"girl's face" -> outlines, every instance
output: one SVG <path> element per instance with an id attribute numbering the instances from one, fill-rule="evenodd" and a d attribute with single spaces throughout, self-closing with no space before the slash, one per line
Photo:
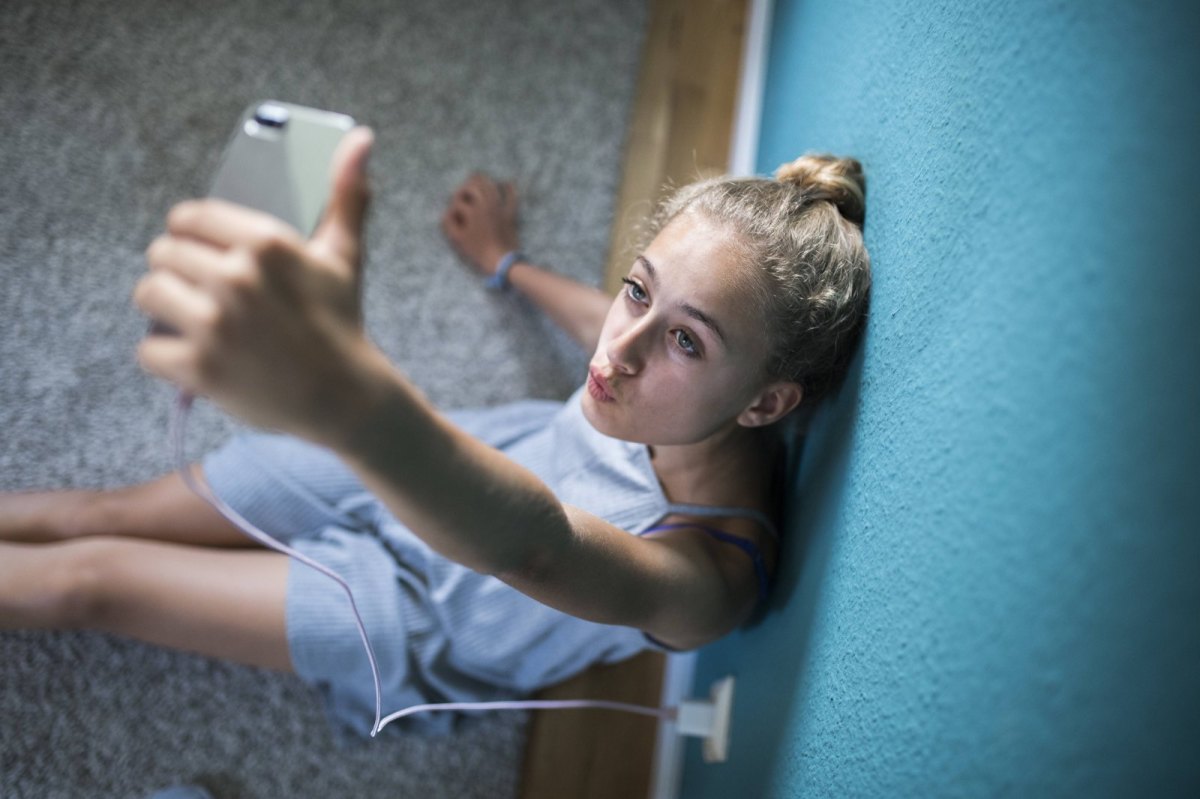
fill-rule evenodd
<path id="1" fill-rule="evenodd" d="M 738 416 L 751 405 L 764 385 L 768 345 L 753 282 L 759 279 L 727 230 L 698 214 L 685 212 L 670 222 L 633 264 L 605 320 L 582 400 L 585 417 L 598 431 L 623 440 L 662 445 L 695 443 L 738 424 Z"/>

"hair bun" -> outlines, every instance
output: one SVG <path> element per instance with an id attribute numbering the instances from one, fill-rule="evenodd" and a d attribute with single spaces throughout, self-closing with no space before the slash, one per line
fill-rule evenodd
<path id="1" fill-rule="evenodd" d="M 860 227 L 864 224 L 866 182 L 861 163 L 854 158 L 840 158 L 826 154 L 807 154 L 780 166 L 775 173 L 775 180 L 795 185 L 805 193 L 807 202 L 824 201 L 832 202 L 844 218 Z"/>

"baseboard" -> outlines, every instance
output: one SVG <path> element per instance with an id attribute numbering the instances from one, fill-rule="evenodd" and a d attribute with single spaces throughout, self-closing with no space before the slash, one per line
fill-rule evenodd
<path id="1" fill-rule="evenodd" d="M 755 175 L 758 151 L 771 22 L 773 14 L 773 0 L 752 0 L 747 19 L 729 157 L 729 172 L 733 175 Z"/>
<path id="2" fill-rule="evenodd" d="M 676 733 L 674 724 L 662 722 L 658 725 L 658 729 L 652 773 L 650 799 L 677 799 L 680 795 L 680 786 L 686 744 L 686 739 Z M 676 706 L 683 700 L 691 696 L 693 687 L 696 656 L 695 652 L 671 654 L 667 659 L 663 676 L 661 706 L 668 707 Z"/>

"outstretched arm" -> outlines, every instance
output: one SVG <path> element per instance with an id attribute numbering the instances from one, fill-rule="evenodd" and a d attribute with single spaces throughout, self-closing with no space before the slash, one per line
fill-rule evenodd
<path id="1" fill-rule="evenodd" d="M 517 228 L 518 197 L 513 183 L 498 183 L 479 173 L 474 173 L 454 193 L 442 218 L 442 229 L 448 240 L 463 259 L 484 275 L 492 275 L 504 254 L 520 249 Z M 612 298 L 603 291 L 539 267 L 528 261 L 520 260 L 513 265 L 509 273 L 509 283 L 533 302 L 588 352 L 594 351 Z"/>
<path id="2" fill-rule="evenodd" d="M 586 511 L 563 504 L 539 478 L 499 452 L 463 432 L 433 411 L 396 369 L 379 355 L 363 360 L 362 380 L 345 399 L 352 411 L 335 415 L 349 421 L 333 448 L 393 513 L 435 550 L 477 571 L 492 574 L 542 603 L 590 621 L 636 627 L 677 648 L 692 648 L 716 639 L 746 620 L 755 603 L 757 584 L 740 555 L 708 537 L 683 530 L 642 539 Z"/>

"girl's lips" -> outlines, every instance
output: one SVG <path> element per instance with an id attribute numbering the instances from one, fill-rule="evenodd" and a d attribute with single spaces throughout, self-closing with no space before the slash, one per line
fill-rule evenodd
<path id="1" fill-rule="evenodd" d="M 587 384 L 587 388 L 592 397 L 599 402 L 611 402 L 615 400 L 615 397 L 608 382 L 599 372 L 595 367 L 590 367 Z"/>

